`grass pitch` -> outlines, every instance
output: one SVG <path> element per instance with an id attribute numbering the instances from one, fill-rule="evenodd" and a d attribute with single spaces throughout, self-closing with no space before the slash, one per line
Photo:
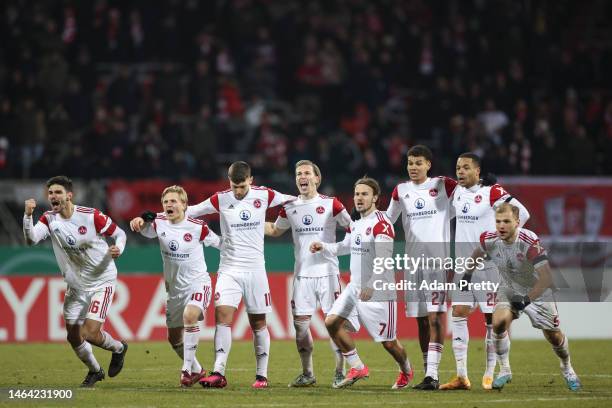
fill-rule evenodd
<path id="1" fill-rule="evenodd" d="M 397 367 L 380 345 L 366 341 L 358 342 L 358 350 L 362 359 L 370 368 L 370 378 L 343 390 L 335 390 L 330 387 L 334 362 L 328 342 L 319 340 L 315 346 L 314 363 L 318 384 L 313 388 L 290 389 L 286 386 L 300 371 L 299 358 L 292 341 L 272 341 L 269 373 L 270 389 L 252 390 L 250 386 L 254 379 L 255 364 L 252 343 L 235 341 L 232 347 L 227 374 L 229 385 L 224 389 L 203 389 L 198 385 L 185 390 L 178 387 L 181 363 L 168 344 L 160 342 L 131 343 L 122 374 L 114 378 L 106 378 L 93 389 L 81 390 L 78 386 L 86 374 L 86 369 L 67 344 L 0 344 L 0 406 L 119 406 L 124 407 L 157 406 L 222 407 L 326 407 L 395 406 L 470 407 L 503 406 L 542 407 L 560 406 L 585 407 L 612 407 L 612 341 L 570 341 L 573 364 L 583 382 L 584 391 L 572 392 L 566 389 L 558 367 L 558 360 L 545 341 L 512 341 L 511 357 L 514 380 L 501 391 L 483 391 L 480 386 L 484 364 L 483 339 L 474 339 L 470 342 L 469 371 L 473 387 L 472 391 L 436 392 L 390 389 L 397 374 Z M 7 400 L 8 388 L 71 389 L 74 394 L 73 400 Z M 415 380 L 420 381 L 423 376 L 422 357 L 416 341 L 403 341 L 415 369 Z M 445 349 L 441 366 L 441 381 L 445 382 L 455 372 L 450 340 Z M 199 343 L 198 358 L 209 369 L 213 361 L 213 348 L 210 341 Z M 106 371 L 110 358 L 110 353 L 94 347 L 96 356 Z"/>

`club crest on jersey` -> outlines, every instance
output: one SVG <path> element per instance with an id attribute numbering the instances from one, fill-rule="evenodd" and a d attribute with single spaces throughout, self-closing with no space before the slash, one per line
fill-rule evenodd
<path id="1" fill-rule="evenodd" d="M 355 239 L 355 243 L 356 245 L 360 245 L 361 243 L 361 238 L 360 234 L 357 234 Z"/>
<path id="2" fill-rule="evenodd" d="M 475 203 L 480 203 L 482 200 L 482 196 L 480 195 L 476 195 L 474 199 Z"/>
<path id="3" fill-rule="evenodd" d="M 216 292 L 214 296 L 215 301 L 218 301 L 220 298 L 220 293 L 218 292 Z"/>
<path id="4" fill-rule="evenodd" d="M 169 245 L 169 248 L 173 251 L 177 251 L 179 247 L 179 245 L 177 241 L 175 240 L 171 240 L 168 245 Z"/>
<path id="5" fill-rule="evenodd" d="M 469 212 L 470 207 L 469 203 L 465 203 L 462 209 L 462 212 L 465 213 Z"/>
<path id="6" fill-rule="evenodd" d="M 255 208 L 260 208 L 262 204 L 260 200 L 259 199 L 255 199 L 253 204 Z"/>
<path id="7" fill-rule="evenodd" d="M 189 233 L 185 233 L 183 237 L 184 241 L 188 242 L 192 241 L 192 235 Z"/>
<path id="8" fill-rule="evenodd" d="M 324 207 L 323 206 L 319 206 L 316 208 L 316 212 L 319 214 L 323 214 L 325 211 Z"/>
<path id="9" fill-rule="evenodd" d="M 370 228 L 369 226 L 366 230 L 366 235 L 370 235 L 370 234 L 372 230 L 371 226 Z"/>
<path id="10" fill-rule="evenodd" d="M 520 253 L 517 253 L 516 257 L 518 261 L 522 261 L 521 262 L 525 260 L 525 258 L 524 254 L 519 252 Z"/>
<path id="11" fill-rule="evenodd" d="M 78 230 L 79 234 L 84 235 L 87 233 L 87 228 L 84 226 L 79 226 Z"/>
<path id="12" fill-rule="evenodd" d="M 313 221 L 313 220 L 312 216 L 307 214 L 303 216 L 302 221 L 304 225 L 310 225 Z"/>
<path id="13" fill-rule="evenodd" d="M 249 211 L 247 210 L 242 210 L 239 215 L 240 219 L 244 221 L 248 221 L 250 219 L 251 215 Z"/>
<path id="14" fill-rule="evenodd" d="M 429 195 L 432 197 L 436 197 L 438 194 L 438 190 L 435 188 L 433 188 L 429 190 Z"/>
<path id="15" fill-rule="evenodd" d="M 424 199 L 420 198 L 418 198 L 415 202 L 414 204 L 417 209 L 421 209 L 425 207 L 425 203 Z"/>
<path id="16" fill-rule="evenodd" d="M 66 241 L 69 245 L 74 246 L 76 243 L 76 238 L 74 236 L 70 235 L 69 234 L 66 238 Z"/>

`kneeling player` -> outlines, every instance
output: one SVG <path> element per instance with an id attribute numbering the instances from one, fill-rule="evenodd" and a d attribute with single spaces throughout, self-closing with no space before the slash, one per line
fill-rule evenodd
<path id="1" fill-rule="evenodd" d="M 115 377 L 122 369 L 128 345 L 112 338 L 102 327 L 112 302 L 117 275 L 114 259 L 120 256 L 126 245 L 126 235 L 112 220 L 97 209 L 79 206 L 73 203 L 72 181 L 64 176 L 58 176 L 47 180 L 48 196 L 51 210 L 44 213 L 34 227 L 32 217 L 36 203 L 34 199 L 25 200 L 25 211 L 23 223 L 23 229 L 27 244 L 32 245 L 50 237 L 58 264 L 67 286 L 63 309 L 68 341 L 81 361 L 88 367 L 89 371 L 81 385 L 83 387 L 93 387 L 96 382 L 105 379 L 105 372 L 100 366 L 93 353 L 91 344 L 112 352 L 112 357 L 108 372 L 109 377 Z M 114 239 L 115 243 L 109 247 L 106 241 L 106 236 Z"/>
<path id="2" fill-rule="evenodd" d="M 175 185 L 167 188 L 163 191 L 161 199 L 164 212 L 160 214 L 146 213 L 130 222 L 131 229 L 149 238 L 158 238 L 163 261 L 163 267 L 166 289 L 168 293 L 166 319 L 168 330 L 168 340 L 175 351 L 183 361 L 180 379 L 180 386 L 189 388 L 207 374 L 198 361 L 196 355 L 200 332 L 199 321 L 203 319 L 210 300 L 212 289 L 201 243 L 217 247 L 221 244 L 219 237 L 202 221 L 184 216 L 187 205 L 187 194 L 183 188 Z"/>
<path id="3" fill-rule="evenodd" d="M 500 372 L 492 384 L 493 389 L 502 389 L 505 384 L 510 382 L 512 378 L 508 360 L 510 345 L 508 330 L 513 320 L 519 318 L 522 313 L 527 314 L 534 327 L 542 330 L 546 339 L 551 343 L 554 352 L 559 357 L 562 374 L 569 389 L 575 392 L 581 388 L 581 384 L 571 364 L 567 338 L 560 329 L 558 315 L 552 289 L 552 278 L 546 252 L 542 247 L 537 235 L 529 230 L 519 227 L 519 208 L 505 202 L 495 210 L 496 232 L 484 232 L 480 238 L 480 248 L 476 249 L 472 255 L 474 259 L 488 254 L 497 265 L 501 278 L 498 294 L 498 301 L 493 314 L 493 327 L 496 352 L 501 364 Z"/>
<path id="4" fill-rule="evenodd" d="M 373 292 L 374 278 L 383 276 L 373 274 L 374 257 L 392 257 L 393 251 L 394 229 L 386 215 L 377 209 L 375 204 L 380 194 L 380 188 L 377 182 L 370 178 L 362 178 L 355 183 L 354 200 L 355 207 L 362 217 L 353 223 L 342 242 L 333 244 L 317 242 L 310 244 L 311 252 L 323 251 L 333 256 L 351 253 L 350 265 L 351 279 L 345 290 L 337 299 L 326 317 L 326 324 L 329 334 L 342 352 L 351 368 L 344 380 L 334 385 L 334 388 L 344 388 L 369 375 L 369 369 L 359 358 L 353 340 L 345 327 L 349 322 L 355 327 L 354 317 L 358 317 L 358 321 L 364 325 L 371 337 L 382 345 L 393 357 L 399 365 L 400 372 L 392 388 L 397 389 L 406 387 L 413 378 L 413 371 L 404 349 L 396 338 L 396 307 L 395 292 L 389 291 Z"/>

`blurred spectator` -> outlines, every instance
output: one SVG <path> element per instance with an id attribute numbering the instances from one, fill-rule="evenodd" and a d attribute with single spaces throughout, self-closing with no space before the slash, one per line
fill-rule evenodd
<path id="1" fill-rule="evenodd" d="M 330 3 L 322 0 L 270 2 L 248 0 L 199 2 L 194 0 L 165 1 L 153 8 L 142 2 L 110 2 L 103 0 L 57 6 L 54 1 L 3 2 L 0 53 L 0 177 L 28 177 L 56 170 L 88 177 L 216 177 L 230 160 L 247 159 L 276 180 L 285 180 L 295 159 L 311 158 L 334 176 L 326 178 L 332 189 L 349 183 L 359 173 L 375 174 L 390 185 L 405 175 L 405 152 L 413 143 L 426 143 L 435 151 L 435 171 L 452 175 L 456 156 L 467 149 L 483 156 L 484 165 L 501 174 L 610 174 L 612 166 L 607 158 L 612 150 L 612 81 L 606 72 L 612 72 L 612 33 L 604 24 L 612 18 L 612 7 L 594 7 L 571 2 L 485 2 L 477 0 L 438 2 L 414 0 L 357 0 Z M 568 153 L 581 156 L 568 164 L 564 159 Z"/>

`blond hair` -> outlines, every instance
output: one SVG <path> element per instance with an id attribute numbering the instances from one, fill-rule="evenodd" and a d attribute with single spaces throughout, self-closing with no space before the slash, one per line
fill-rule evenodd
<path id="1" fill-rule="evenodd" d="M 163 205 L 163 200 L 165 196 L 169 193 L 177 193 L 180 199 L 186 206 L 188 202 L 188 197 L 186 192 L 183 187 L 182 187 L 178 185 L 173 185 L 164 189 L 162 193 L 161 198 L 162 203 Z"/>
<path id="2" fill-rule="evenodd" d="M 297 162 L 296 161 L 295 168 L 297 171 L 297 168 L 304 165 L 308 165 L 312 167 L 314 174 L 319 178 L 319 182 L 315 185 L 318 187 L 320 186 L 322 178 L 320 168 L 313 162 L 309 160 L 301 160 Z"/>
<path id="3" fill-rule="evenodd" d="M 498 214 L 504 213 L 510 211 L 516 219 L 519 219 L 519 208 L 513 205 L 506 202 L 504 202 L 495 209 L 495 213 Z"/>

